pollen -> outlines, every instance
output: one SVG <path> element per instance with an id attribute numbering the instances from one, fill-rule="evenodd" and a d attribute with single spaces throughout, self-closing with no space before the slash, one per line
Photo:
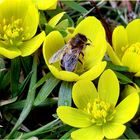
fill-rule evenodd
<path id="1" fill-rule="evenodd" d="M 89 102 L 87 105 L 88 106 L 84 109 L 89 115 L 90 113 L 91 119 L 91 120 L 94 124 L 98 125 L 102 125 L 106 123 L 107 122 L 108 122 L 112 120 L 115 113 L 115 110 L 114 106 L 109 103 L 107 103 L 105 102 L 100 99 L 94 99 L 96 100 L 92 103 Z"/>
<path id="2" fill-rule="evenodd" d="M 14 20 L 13 16 L 11 19 L 12 20 L 7 20 L 4 18 L 0 25 L 0 30 L 1 28 L 0 34 L 0 38 L 5 41 L 7 41 L 12 45 L 17 42 L 21 42 L 19 41 L 22 40 L 21 35 L 22 37 L 23 29 L 21 25 L 22 25 L 22 19 L 18 19 Z"/>

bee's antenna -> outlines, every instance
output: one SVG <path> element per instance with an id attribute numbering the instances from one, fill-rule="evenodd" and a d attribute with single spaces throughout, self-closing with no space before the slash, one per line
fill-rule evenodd
<path id="1" fill-rule="evenodd" d="M 92 41 L 88 38 L 86 39 L 91 43 L 86 43 L 86 45 L 91 45 Z"/>
<path id="2" fill-rule="evenodd" d="M 91 44 L 92 42 L 88 37 L 87 40 L 90 41 Z"/>

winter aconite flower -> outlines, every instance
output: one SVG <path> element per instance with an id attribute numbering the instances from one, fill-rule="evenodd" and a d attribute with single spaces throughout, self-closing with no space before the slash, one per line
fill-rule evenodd
<path id="1" fill-rule="evenodd" d="M 96 89 L 94 85 L 91 81 L 85 80 L 81 80 L 76 83 L 73 88 L 72 93 L 72 97 L 74 102 L 77 107 L 78 108 L 74 108 L 66 106 L 62 106 L 58 107 L 57 112 L 59 118 L 65 123 L 74 127 L 81 128 L 77 130 L 72 132 L 71 135 L 72 139 L 77 140 L 100 140 L 104 138 L 104 137 L 108 139 L 113 139 L 118 137 L 122 135 L 126 128 L 124 124 L 132 119 L 137 111 L 139 103 L 139 97 L 137 93 L 136 92 L 128 96 L 121 102 L 116 106 L 119 96 L 119 83 L 117 78 L 113 71 L 108 69 L 101 76 L 99 80 L 98 87 L 98 92 Z"/>
<path id="2" fill-rule="evenodd" d="M 75 29 L 72 35 L 70 36 L 74 37 L 79 34 L 81 34 L 87 38 L 87 44 L 80 55 L 79 58 L 78 62 L 76 62 L 76 66 L 74 70 L 75 71 L 71 71 L 63 70 L 61 66 L 61 60 L 55 63 L 51 64 L 49 62 L 50 59 L 57 51 L 62 49 L 72 38 L 71 38 L 68 40 L 64 40 L 63 36 L 57 31 L 52 31 L 46 38 L 43 47 L 43 53 L 45 61 L 48 67 L 53 74 L 53 75 L 59 79 L 67 81 L 77 81 L 81 79 L 87 79 L 92 80 L 98 77 L 103 71 L 106 65 L 106 62 L 103 62 L 102 59 L 103 58 L 106 51 L 106 47 L 105 32 L 103 27 L 99 20 L 98 20 L 94 17 L 88 17 L 81 21 Z"/>
<path id="3" fill-rule="evenodd" d="M 58 0 L 32 0 L 36 5 L 38 9 L 43 10 L 52 10 L 56 9 L 57 4 Z"/>
<path id="4" fill-rule="evenodd" d="M 139 77 L 140 75 L 140 40 L 140 19 L 135 19 L 126 26 L 126 28 L 125 28 L 122 26 L 117 26 L 113 32 L 113 36 L 112 41 L 113 47 L 112 49 L 109 45 L 108 48 L 108 54 L 112 62 L 117 65 L 127 66 L 129 69 L 129 71 L 135 74 L 135 76 Z"/>
<path id="5" fill-rule="evenodd" d="M 45 33 L 43 32 L 38 35 L 34 37 L 33 37 L 35 34 L 36 33 L 39 22 L 39 14 L 34 4 L 31 0 L 3 0 L 1 1 L 0 2 L 0 55 L 2 55 L 8 58 L 12 59 L 18 56 L 27 56 L 31 54 L 38 49 L 44 40 L 45 36 Z"/>

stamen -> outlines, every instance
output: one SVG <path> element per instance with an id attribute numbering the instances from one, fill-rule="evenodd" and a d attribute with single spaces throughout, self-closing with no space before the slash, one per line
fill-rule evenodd
<path id="1" fill-rule="evenodd" d="M 22 19 L 17 19 L 15 20 L 13 16 L 11 19 L 12 20 L 6 20 L 5 17 L 0 25 L 1 30 L 0 33 L 0 38 L 8 42 L 12 45 L 14 45 L 14 44 L 22 41 L 22 36 L 21 38 L 23 31 L 23 27 L 21 26 L 22 22 Z"/>
<path id="2" fill-rule="evenodd" d="M 98 125 L 102 125 L 107 122 L 112 120 L 114 116 L 115 112 L 115 110 L 114 106 L 101 100 L 102 99 L 95 99 L 95 100 L 92 104 L 90 101 L 87 105 L 87 106 L 84 110 L 89 114 L 91 115 L 91 120 L 94 124 Z"/>

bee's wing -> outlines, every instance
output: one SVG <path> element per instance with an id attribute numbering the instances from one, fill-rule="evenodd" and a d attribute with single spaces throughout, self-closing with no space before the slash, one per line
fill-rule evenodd
<path id="1" fill-rule="evenodd" d="M 78 61 L 79 55 L 79 50 L 72 50 L 72 52 L 70 53 L 66 53 L 63 57 L 61 61 L 61 65 L 62 69 L 66 70 L 67 71 L 74 71 Z"/>
<path id="2" fill-rule="evenodd" d="M 51 64 L 61 60 L 66 51 L 69 49 L 69 45 L 65 44 L 67 45 L 64 45 L 64 47 L 56 52 L 56 54 L 55 52 L 49 60 L 49 64 Z"/>

